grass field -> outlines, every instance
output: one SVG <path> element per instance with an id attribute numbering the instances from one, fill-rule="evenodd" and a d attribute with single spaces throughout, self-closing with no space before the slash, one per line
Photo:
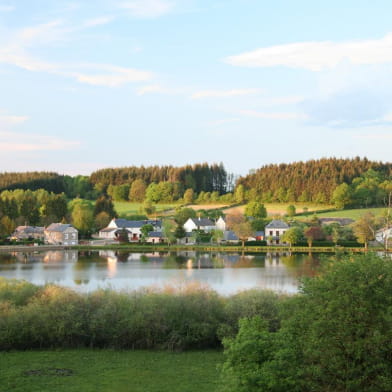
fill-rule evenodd
<path id="1" fill-rule="evenodd" d="M 176 353 L 144 351 L 84 350 L 51 351 L 0 352 L 0 392 L 7 392 L 82 392 L 186 392 L 197 392 L 202 391 L 215 392 L 219 377 L 218 365 L 223 359 L 222 353 L 215 351 L 207 351 Z"/>
<path id="2" fill-rule="evenodd" d="M 143 205 L 143 203 L 125 202 L 114 202 L 115 209 L 119 215 L 132 215 L 143 214 L 143 210 L 141 213 L 140 209 Z M 157 204 L 155 205 L 157 213 L 162 213 L 160 212 L 164 211 L 176 208 L 180 204 L 172 203 L 170 204 Z"/>
<path id="3" fill-rule="evenodd" d="M 386 210 L 383 206 L 378 208 L 358 209 L 340 210 L 322 213 L 323 212 L 317 213 L 317 217 L 322 218 L 349 218 L 355 220 L 359 219 L 362 216 L 366 213 L 369 212 L 373 213 L 376 216 L 382 216 L 383 214 Z"/>
<path id="4" fill-rule="evenodd" d="M 307 208 L 309 212 L 323 210 L 328 210 L 334 207 L 327 205 L 307 203 L 300 203 L 295 202 L 291 203 L 263 203 L 266 209 L 269 216 L 278 215 L 285 215 L 287 211 L 287 207 L 290 205 L 294 205 L 297 213 L 303 212 L 305 207 Z M 238 206 L 225 209 L 224 211 L 226 214 L 231 213 L 235 211 L 240 211 L 238 212 L 244 213 L 245 205 L 240 205 L 242 206 Z"/>

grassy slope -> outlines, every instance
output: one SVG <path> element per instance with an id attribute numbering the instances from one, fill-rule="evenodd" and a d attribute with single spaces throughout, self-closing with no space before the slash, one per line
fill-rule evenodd
<path id="1" fill-rule="evenodd" d="M 309 212 L 313 211 L 326 210 L 333 208 L 332 206 L 328 205 L 317 204 L 307 203 L 291 202 L 293 203 L 263 203 L 266 209 L 269 216 L 276 215 L 282 215 L 286 214 L 287 208 L 290 205 L 294 205 L 296 209 L 297 213 L 303 212 L 304 207 L 307 207 Z M 245 205 L 240 205 L 242 206 L 232 207 L 224 210 L 225 213 L 230 213 L 234 211 L 239 211 L 244 214 Z"/>
<path id="2" fill-rule="evenodd" d="M 119 215 L 130 215 L 141 214 L 140 209 L 140 208 L 143 204 L 144 203 L 124 202 L 114 202 L 115 209 Z M 178 204 L 172 203 L 170 204 L 159 204 L 155 205 L 156 207 L 157 212 L 159 212 L 174 208 L 179 205 Z"/>
<path id="3" fill-rule="evenodd" d="M 141 351 L 84 350 L 54 351 L 0 352 L 0 391 L 15 392 L 19 391 L 40 392 L 52 391 L 61 392 L 126 392 L 194 392 L 205 391 L 212 392 L 217 389 L 218 373 L 217 365 L 222 361 L 223 357 L 221 353 L 216 351 L 207 351 L 176 353 Z M 69 375 L 58 375 L 54 369 L 70 369 L 73 373 Z"/>
<path id="4" fill-rule="evenodd" d="M 385 207 L 381 207 L 377 208 L 359 209 L 340 210 L 322 213 L 317 213 L 317 217 L 322 218 L 349 218 L 355 220 L 356 220 L 365 214 L 365 213 L 370 212 L 374 214 L 376 216 L 382 216 L 385 211 Z"/>

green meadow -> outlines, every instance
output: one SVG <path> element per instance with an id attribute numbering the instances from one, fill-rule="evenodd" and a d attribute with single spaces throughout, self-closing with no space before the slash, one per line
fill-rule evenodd
<path id="1" fill-rule="evenodd" d="M 223 353 L 211 350 L 178 353 L 157 351 L 127 351 L 79 349 L 77 350 L 0 352 L 0 392 L 7 392 L 105 392 L 183 392 L 216 391 L 219 379 L 219 365 L 223 359 Z"/>

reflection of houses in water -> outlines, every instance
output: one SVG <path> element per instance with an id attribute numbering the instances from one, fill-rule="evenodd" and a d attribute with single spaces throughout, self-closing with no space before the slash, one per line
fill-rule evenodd
<path id="1" fill-rule="evenodd" d="M 44 256 L 43 261 L 46 263 L 52 263 L 71 262 L 77 262 L 78 260 L 78 251 L 76 250 L 69 250 L 67 251 L 47 251 Z"/>
<path id="2" fill-rule="evenodd" d="M 265 267 L 284 267 L 284 265 L 281 261 L 281 257 L 285 257 L 290 255 L 290 253 L 288 252 L 267 252 L 265 256 Z"/>

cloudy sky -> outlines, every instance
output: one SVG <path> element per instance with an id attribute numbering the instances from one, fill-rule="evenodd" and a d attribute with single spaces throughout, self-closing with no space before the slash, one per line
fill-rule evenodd
<path id="1" fill-rule="evenodd" d="M 162 164 L 180 165 L 199 162 L 223 162 L 229 171 L 242 174 L 268 163 L 288 162 L 334 156 L 343 157 L 366 156 L 372 160 L 391 161 L 392 129 L 392 2 L 388 0 L 332 0 L 325 2 L 310 0 L 40 0 L 0 0 L 0 171 L 51 170 L 69 174 L 85 174 L 102 167 Z"/>

